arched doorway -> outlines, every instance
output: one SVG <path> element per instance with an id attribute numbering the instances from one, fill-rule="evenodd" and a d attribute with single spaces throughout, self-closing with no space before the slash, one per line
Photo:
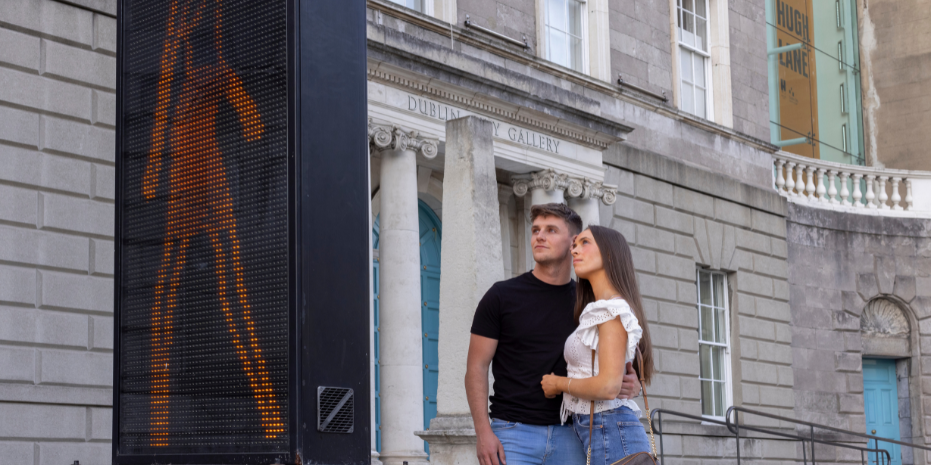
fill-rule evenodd
<path id="1" fill-rule="evenodd" d="M 422 200 L 418 203 L 420 247 L 422 351 L 424 429 L 428 429 L 430 420 L 437 416 L 438 356 L 439 305 L 441 241 L 441 222 L 431 208 Z M 380 368 L 378 362 L 380 355 L 379 312 L 380 272 L 377 257 L 373 264 L 375 340 L 375 405 L 376 427 L 376 451 L 381 452 Z M 379 219 L 376 217 L 373 228 L 373 247 L 377 250 L 379 246 Z M 429 453 L 428 447 L 425 443 L 425 450 Z"/>

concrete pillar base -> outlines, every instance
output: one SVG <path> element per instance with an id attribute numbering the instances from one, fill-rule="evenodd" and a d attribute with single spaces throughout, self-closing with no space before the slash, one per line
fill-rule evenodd
<path id="1" fill-rule="evenodd" d="M 379 460 L 380 454 L 374 450 L 372 450 L 371 453 L 371 460 L 370 464 L 373 465 L 383 465 L 383 463 Z"/>
<path id="2" fill-rule="evenodd" d="M 419 431 L 415 433 L 429 444 L 430 450 L 430 463 L 434 465 L 475 465 L 479 463 L 476 454 L 477 440 L 471 415 L 441 415 L 431 420 L 430 429 L 426 431 Z"/>
<path id="3" fill-rule="evenodd" d="M 379 458 L 382 465 L 404 465 L 405 463 L 408 465 L 430 465 L 431 463 L 428 459 L 426 452 L 422 451 L 383 451 Z"/>

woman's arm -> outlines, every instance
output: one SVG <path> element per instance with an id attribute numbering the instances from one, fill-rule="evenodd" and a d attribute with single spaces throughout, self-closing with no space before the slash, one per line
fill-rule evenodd
<path id="1" fill-rule="evenodd" d="M 569 378 L 552 375 L 545 375 L 541 383 L 547 398 L 553 398 L 564 392 L 569 392 L 576 397 L 588 400 L 614 400 L 620 392 L 625 372 L 625 363 L 628 334 L 618 317 L 598 325 L 599 337 L 599 372 L 597 376 L 583 379 L 573 379 L 570 387 Z M 590 353 L 587 353 L 585 363 L 590 363 Z"/>

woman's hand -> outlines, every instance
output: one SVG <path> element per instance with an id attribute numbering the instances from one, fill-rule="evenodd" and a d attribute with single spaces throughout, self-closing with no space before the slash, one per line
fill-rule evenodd
<path id="1" fill-rule="evenodd" d="M 544 376 L 541 382 L 546 398 L 554 398 L 562 393 L 563 391 L 560 387 L 565 377 L 557 376 L 552 373 Z"/>

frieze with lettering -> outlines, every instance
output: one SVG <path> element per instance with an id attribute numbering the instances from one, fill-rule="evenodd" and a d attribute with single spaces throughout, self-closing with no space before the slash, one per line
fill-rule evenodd
<path id="1" fill-rule="evenodd" d="M 559 146 L 562 141 L 533 131 L 497 121 L 492 120 L 494 127 L 495 137 L 510 140 L 517 143 L 556 154 L 560 154 Z M 473 114 L 464 110 L 428 100 L 417 96 L 408 95 L 407 110 L 413 112 L 419 113 L 426 116 L 443 121 L 451 120 Z"/>

